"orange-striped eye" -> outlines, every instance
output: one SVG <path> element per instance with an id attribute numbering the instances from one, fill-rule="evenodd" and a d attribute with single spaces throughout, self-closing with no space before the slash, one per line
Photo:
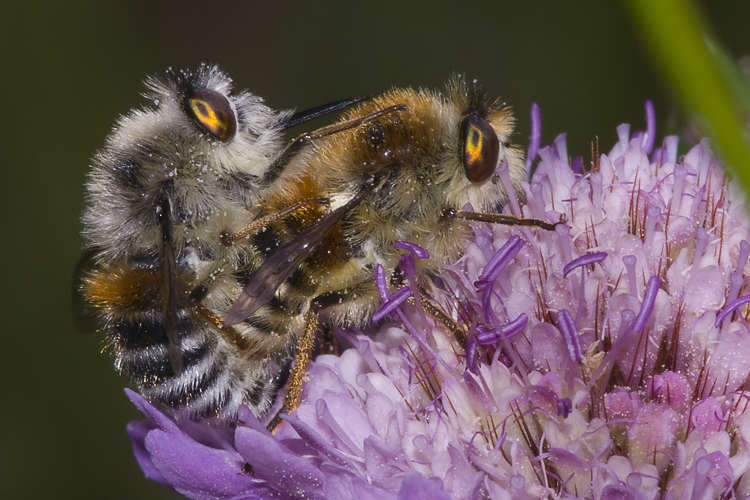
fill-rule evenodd
<path id="1" fill-rule="evenodd" d="M 215 91 L 207 89 L 192 89 L 185 95 L 184 104 L 186 112 L 204 130 L 215 138 L 223 142 L 228 142 L 235 136 L 237 125 L 236 118 L 229 102 L 225 96 Z"/>
<path id="2" fill-rule="evenodd" d="M 463 120 L 460 139 L 461 139 L 462 161 L 467 179 L 473 183 L 480 183 L 489 179 L 494 173 L 497 166 L 499 151 L 499 141 L 497 135 L 487 121 L 477 115 L 469 115 Z"/>

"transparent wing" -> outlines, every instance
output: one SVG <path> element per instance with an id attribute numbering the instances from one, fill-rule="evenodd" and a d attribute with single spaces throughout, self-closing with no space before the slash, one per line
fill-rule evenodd
<path id="1" fill-rule="evenodd" d="M 294 239 L 283 245 L 264 262 L 252 276 L 242 292 L 227 314 L 224 324 L 228 326 L 242 322 L 264 305 L 269 302 L 280 285 L 295 271 L 347 213 L 373 191 L 376 186 L 374 179 L 365 185 L 357 195 L 344 205 L 326 215 L 314 224 L 297 235 Z"/>
<path id="2" fill-rule="evenodd" d="M 362 101 L 370 99 L 380 94 L 380 92 L 371 94 L 347 99 L 330 103 L 295 113 L 286 120 L 283 124 L 282 129 L 288 129 L 311 120 L 346 108 Z"/>

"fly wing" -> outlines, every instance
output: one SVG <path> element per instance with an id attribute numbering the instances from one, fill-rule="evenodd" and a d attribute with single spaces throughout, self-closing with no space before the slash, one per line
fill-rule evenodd
<path id="1" fill-rule="evenodd" d="M 344 205 L 326 215 L 314 224 L 297 235 L 294 239 L 283 245 L 265 261 L 261 265 L 251 278 L 226 316 L 224 324 L 228 326 L 240 323 L 250 316 L 261 307 L 270 301 L 278 288 L 310 255 L 313 251 L 334 228 L 345 215 L 375 189 L 376 185 L 373 179 L 368 182 L 357 195 Z"/>
<path id="2" fill-rule="evenodd" d="M 380 92 L 371 94 L 347 99 L 330 103 L 295 113 L 282 123 L 282 129 L 285 130 L 306 122 L 346 108 L 362 101 L 370 99 L 380 94 Z"/>
<path id="3" fill-rule="evenodd" d="M 161 258 L 163 275 L 162 284 L 164 288 L 162 292 L 162 305 L 164 316 L 165 331 L 168 341 L 168 355 L 173 372 L 177 377 L 182 373 L 184 366 L 180 332 L 178 328 L 177 283 L 177 267 L 172 238 L 172 209 L 169 197 L 165 191 L 160 194 L 157 203 L 160 209 L 158 213 L 162 233 L 163 245 Z"/>
<path id="4" fill-rule="evenodd" d="M 252 276 L 240 295 L 227 314 L 224 324 L 230 326 L 241 322 L 247 318 L 271 300 L 277 288 L 304 262 L 347 212 L 349 208 L 347 204 L 337 209 L 323 217 L 312 226 L 304 230 L 292 240 L 283 245 L 264 262 Z"/>
<path id="5" fill-rule="evenodd" d="M 183 356 L 181 345 L 181 338 L 178 326 L 177 290 L 176 269 L 174 251 L 171 242 L 165 239 L 164 246 L 164 257 L 163 268 L 164 276 L 163 283 L 165 287 L 163 291 L 163 295 L 166 299 L 164 305 L 164 311 L 165 331 L 168 341 L 168 353 L 171 366 L 175 375 L 179 376 L 184 369 Z"/>

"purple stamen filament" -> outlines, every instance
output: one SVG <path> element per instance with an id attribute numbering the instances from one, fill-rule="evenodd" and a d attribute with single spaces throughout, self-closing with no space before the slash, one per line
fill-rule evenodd
<path id="1" fill-rule="evenodd" d="M 594 206 L 596 221 L 601 220 L 603 216 L 602 205 L 602 187 L 603 177 L 601 173 L 597 172 L 591 174 L 590 180 L 592 192 L 592 202 Z"/>
<path id="2" fill-rule="evenodd" d="M 607 252 L 596 252 L 579 257 L 565 265 L 563 269 L 563 276 L 566 277 L 571 272 L 579 267 L 600 262 L 604 260 L 607 256 Z"/>
<path id="3" fill-rule="evenodd" d="M 373 321 L 377 322 L 392 312 L 405 302 L 411 294 L 411 288 L 407 286 L 401 288 L 391 295 L 384 301 L 379 309 L 372 316 Z"/>
<path id="4" fill-rule="evenodd" d="M 513 235 L 495 254 L 486 265 L 480 276 L 478 282 L 474 284 L 479 288 L 484 286 L 488 283 L 493 282 L 506 266 L 518 253 L 523 246 L 523 242 L 518 235 Z"/>
<path id="5" fill-rule="evenodd" d="M 567 146 L 566 142 L 567 134 L 563 133 L 555 137 L 554 143 L 557 153 L 558 158 L 564 162 L 567 168 L 568 159 Z"/>
<path id="6" fill-rule="evenodd" d="M 554 165 L 554 157 L 551 150 L 551 146 L 548 146 L 539 150 L 539 155 L 541 159 L 545 166 L 545 171 L 547 175 L 552 186 L 556 185 L 557 183 L 555 176 Z"/>
<path id="7" fill-rule="evenodd" d="M 734 300 L 730 302 L 727 306 L 723 308 L 716 318 L 714 326 L 717 328 L 725 318 L 731 314 L 740 307 L 750 302 L 750 295 L 745 295 Z"/>
<path id="8" fill-rule="evenodd" d="M 705 251 L 708 241 L 708 234 L 703 227 L 699 227 L 696 231 L 696 244 L 695 244 L 693 260 L 692 264 L 693 268 L 697 268 L 701 258 Z"/>
<path id="9" fill-rule="evenodd" d="M 504 338 L 509 339 L 522 331 L 528 323 L 528 317 L 522 313 L 514 320 L 498 328 L 489 329 L 489 330 L 478 327 L 478 335 L 476 336 L 477 342 L 481 345 L 495 345 Z"/>
<path id="10" fill-rule="evenodd" d="M 393 244 L 393 248 L 406 250 L 410 252 L 415 256 L 421 259 L 429 259 L 430 257 L 428 252 L 424 248 L 417 244 L 411 242 L 398 240 Z"/>
<path id="11" fill-rule="evenodd" d="M 497 170 L 497 174 L 498 174 L 507 194 L 512 214 L 517 215 L 521 215 L 522 213 L 510 175 L 507 161 L 505 160 Z"/>
<path id="12" fill-rule="evenodd" d="M 656 276 L 652 276 L 648 282 L 642 303 L 638 314 L 633 322 L 633 333 L 639 333 L 644 328 L 653 311 L 660 284 L 660 279 Z"/>
<path id="13" fill-rule="evenodd" d="M 670 136 L 665 138 L 664 142 L 667 153 L 665 162 L 676 163 L 677 159 L 677 153 L 679 140 L 679 136 Z"/>
<path id="14" fill-rule="evenodd" d="M 687 174 L 687 169 L 680 165 L 676 165 L 674 171 L 674 180 L 672 202 L 672 209 L 675 211 L 679 211 L 681 199 L 682 199 L 684 182 L 686 178 Z"/>
<path id="15" fill-rule="evenodd" d="M 637 285 L 636 278 L 635 265 L 637 261 L 636 257 L 632 255 L 627 255 L 622 257 L 622 260 L 626 268 L 628 276 L 628 281 L 630 290 L 630 294 L 636 297 L 638 296 L 637 291 Z"/>
<path id="16" fill-rule="evenodd" d="M 750 244 L 747 240 L 743 240 L 740 242 L 737 266 L 735 270 L 734 274 L 742 277 L 744 273 L 744 268 L 747 263 L 748 259 L 750 255 Z"/>
<path id="17" fill-rule="evenodd" d="M 567 309 L 561 309 L 557 314 L 557 321 L 571 359 L 578 362 L 582 359 L 582 353 L 578 333 L 571 315 Z"/>
<path id="18" fill-rule="evenodd" d="M 661 210 L 658 206 L 652 205 L 647 210 L 644 244 L 646 248 L 651 248 L 653 241 L 655 230 L 656 223 L 661 213 Z"/>
<path id="19" fill-rule="evenodd" d="M 541 140 L 541 120 L 540 111 L 537 103 L 532 103 L 530 116 L 531 122 L 531 129 L 529 147 L 526 167 L 528 172 L 530 171 L 530 167 L 533 161 L 535 161 L 538 155 L 539 147 Z"/>
<path id="20" fill-rule="evenodd" d="M 570 246 L 570 227 L 566 225 L 562 224 L 558 224 L 555 229 L 556 233 L 557 234 L 563 251 L 563 255 L 566 261 L 572 261 L 572 252 Z"/>
<path id="21" fill-rule="evenodd" d="M 533 216 L 539 218 L 543 218 L 545 214 L 543 198 L 543 185 L 538 182 L 533 182 L 529 187 L 531 194 L 530 204 L 533 208 L 534 211 Z"/>
<path id="22" fill-rule="evenodd" d="M 466 355 L 466 363 L 467 369 L 473 373 L 478 373 L 478 368 L 476 360 L 478 345 L 479 345 L 477 340 L 475 337 L 471 337 L 467 342 Z"/>
<path id="23" fill-rule="evenodd" d="M 655 141 L 656 121 L 654 107 L 652 101 L 647 100 L 645 104 L 646 112 L 646 131 L 642 145 L 642 149 L 647 156 L 651 153 Z"/>
<path id="24" fill-rule="evenodd" d="M 382 301 L 387 301 L 390 294 L 388 290 L 384 267 L 380 264 L 377 264 L 375 270 L 376 284 L 378 292 Z"/>

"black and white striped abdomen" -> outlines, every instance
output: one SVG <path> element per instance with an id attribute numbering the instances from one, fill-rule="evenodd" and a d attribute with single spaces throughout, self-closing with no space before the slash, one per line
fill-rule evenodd
<path id="1" fill-rule="evenodd" d="M 233 420 L 240 404 L 246 404 L 258 415 L 264 414 L 273 402 L 277 388 L 273 383 L 268 364 L 245 358 L 218 336 L 214 329 L 187 309 L 180 314 L 181 347 L 184 363 L 184 370 L 176 376 L 170 362 L 167 339 L 163 323 L 156 312 L 154 320 L 148 323 L 138 321 L 135 317 L 124 318 L 116 324 L 109 335 L 115 354 L 115 363 L 118 370 L 127 373 L 139 387 L 143 395 L 153 402 L 158 403 L 176 415 L 197 419 L 218 417 L 223 420 Z"/>

